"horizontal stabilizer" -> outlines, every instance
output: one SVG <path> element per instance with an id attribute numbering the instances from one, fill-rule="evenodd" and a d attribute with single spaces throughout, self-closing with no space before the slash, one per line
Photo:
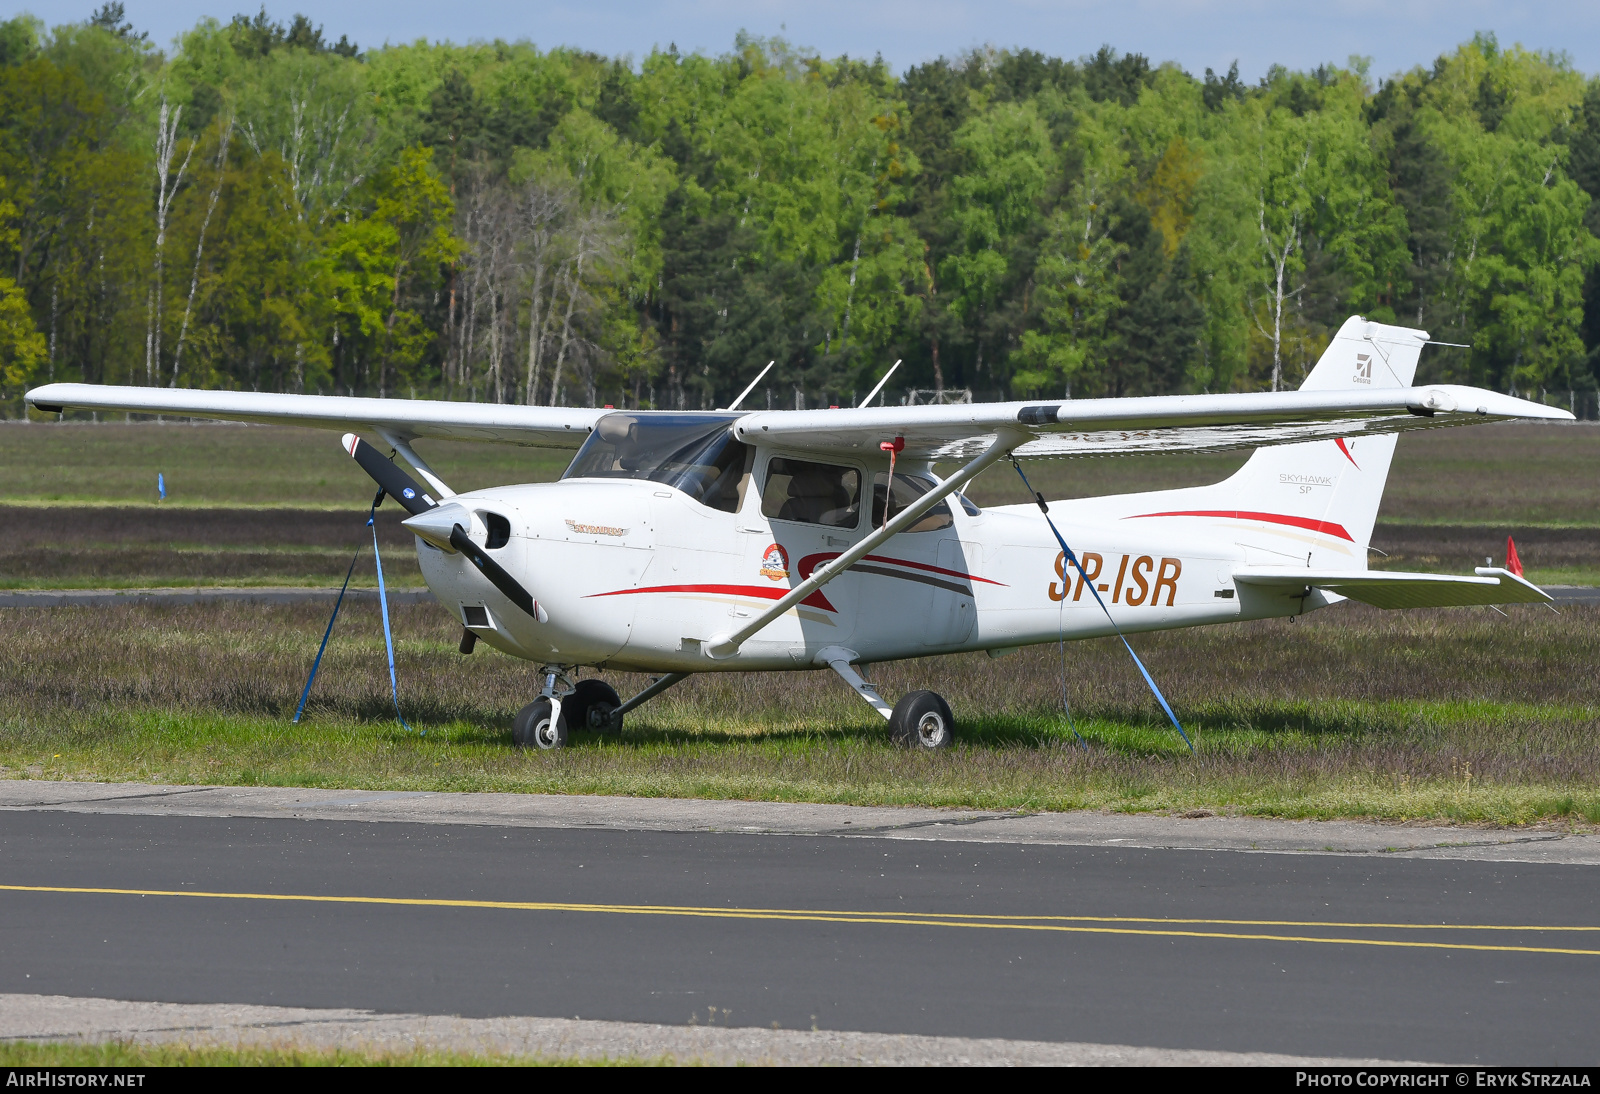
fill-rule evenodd
<path id="1" fill-rule="evenodd" d="M 1237 585 L 1276 590 L 1292 596 L 1315 588 L 1386 609 L 1550 602 L 1553 598 L 1538 587 L 1503 568 L 1479 567 L 1473 576 L 1359 570 L 1336 571 L 1264 567 L 1236 569 L 1232 575 Z"/>

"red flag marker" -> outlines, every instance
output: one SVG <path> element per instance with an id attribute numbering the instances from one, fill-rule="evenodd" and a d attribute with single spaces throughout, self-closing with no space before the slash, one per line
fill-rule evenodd
<path id="1" fill-rule="evenodd" d="M 1512 537 L 1508 536 L 1507 542 L 1506 559 L 1505 569 L 1517 576 L 1523 576 L 1523 567 L 1518 556 Z"/>

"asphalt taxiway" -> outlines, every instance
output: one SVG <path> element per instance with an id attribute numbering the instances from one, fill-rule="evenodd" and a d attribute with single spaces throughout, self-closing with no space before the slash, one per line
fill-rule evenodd
<path id="1" fill-rule="evenodd" d="M 578 1023 L 519 1044 L 612 1043 L 618 1051 L 683 1053 L 684 1029 L 721 1028 L 746 1049 L 705 1041 L 708 1058 L 836 1059 L 841 1037 L 897 1060 L 962 1058 L 988 1043 L 1004 1062 L 1182 1059 L 1352 1058 L 1478 1063 L 1592 1063 L 1600 931 L 1594 898 L 1600 852 L 1595 836 L 1369 825 L 1070 815 L 1042 816 L 775 804 L 55 783 L 23 779 L 0 784 L 0 924 L 0 1036 L 93 1036 L 116 1006 L 256 1007 L 324 1015 L 306 1027 L 355 1029 L 370 1019 L 481 1023 L 533 1022 Z M 194 1018 L 149 1019 L 144 1024 L 193 1031 L 227 1026 Z M 793 1055 L 812 1036 L 836 1055 Z M 95 1012 L 99 1025 L 37 1017 Z"/>

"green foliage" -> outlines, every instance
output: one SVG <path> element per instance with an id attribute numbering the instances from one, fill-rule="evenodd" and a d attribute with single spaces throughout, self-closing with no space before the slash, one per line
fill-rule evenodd
<path id="1" fill-rule="evenodd" d="M 0 392 L 12 394 L 26 388 L 46 354 L 46 342 L 36 329 L 24 295 L 11 278 L 0 276 Z"/>
<path id="2" fill-rule="evenodd" d="M 781 40 L 741 37 L 721 56 L 655 50 L 639 62 L 520 42 L 418 43 L 362 51 L 303 16 L 203 19 L 164 56 L 109 2 L 85 22 L 48 29 L 26 14 L 0 23 L 0 174 L 14 232 L 0 243 L 8 408 L 21 385 L 44 378 L 505 400 L 719 406 L 773 359 L 767 399 L 841 402 L 904 357 L 899 384 L 1005 395 L 1121 395 L 1294 386 L 1349 313 L 1418 325 L 1472 350 L 1430 350 L 1423 375 L 1513 390 L 1595 388 L 1600 372 L 1600 89 L 1559 58 L 1477 37 L 1434 63 L 1372 86 L 1365 61 L 1299 73 L 1275 67 L 1257 86 L 1208 70 L 1202 78 L 1106 47 L 1077 61 L 987 48 L 894 74 L 880 61 L 830 60 Z"/>
<path id="3" fill-rule="evenodd" d="M 22 14 L 0 23 L 0 64 L 8 65 L 17 64 L 31 57 L 37 50 L 42 24 L 32 16 Z"/>
<path id="4" fill-rule="evenodd" d="M 45 341 L 36 329 L 24 295 L 11 277 L 0 276 L 0 395 L 18 393 L 25 388 L 46 355 Z M 0 245 L 15 247 L 19 232 L 11 225 L 17 214 L 16 206 L 0 197 Z"/>
<path id="5" fill-rule="evenodd" d="M 429 379 L 418 371 L 434 336 L 414 302 L 436 286 L 440 269 L 455 258 L 458 246 L 449 229 L 454 203 L 433 166 L 431 150 L 414 146 L 402 151 L 397 164 L 380 172 L 369 185 L 360 215 L 349 215 L 334 225 L 327 254 L 336 315 L 347 322 L 348 338 L 364 341 L 375 361 L 380 394 L 403 382 L 411 386 Z"/>

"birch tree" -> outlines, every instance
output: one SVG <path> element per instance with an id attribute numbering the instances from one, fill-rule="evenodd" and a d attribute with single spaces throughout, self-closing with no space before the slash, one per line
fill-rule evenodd
<path id="1" fill-rule="evenodd" d="M 152 282 L 147 294 L 146 383 L 154 386 L 162 367 L 162 331 L 164 316 L 165 249 L 168 221 L 174 199 L 187 171 L 197 142 L 190 139 L 183 159 L 176 172 L 170 168 L 179 142 L 178 129 L 183 107 L 171 108 L 164 94 L 160 100 L 155 147 L 156 201 L 156 225 Z"/>
<path id="2" fill-rule="evenodd" d="M 258 63 L 245 87 L 240 106 L 240 130 L 257 158 L 274 151 L 286 176 L 285 199 L 294 215 L 317 228 L 344 209 L 352 194 L 368 178 L 387 150 L 371 114 L 371 96 L 363 89 L 360 68 L 337 56 L 312 54 L 299 50 L 280 50 Z"/>
<path id="3" fill-rule="evenodd" d="M 215 176 L 208 198 L 204 217 L 196 236 L 195 251 L 191 277 L 173 360 L 170 387 L 176 387 L 181 369 L 183 352 L 186 344 L 201 274 L 206 236 L 214 216 L 225 181 L 229 147 L 234 128 L 234 119 L 231 112 L 219 128 L 218 148 L 214 166 Z"/>
<path id="4" fill-rule="evenodd" d="M 1313 201 L 1308 175 L 1314 138 L 1305 124 L 1286 110 L 1273 110 L 1261 121 L 1255 154 L 1257 163 L 1256 210 L 1257 250 L 1265 271 L 1265 308 L 1271 325 L 1254 309 L 1251 318 L 1271 346 L 1270 391 L 1281 389 L 1284 305 L 1302 290 L 1294 281 L 1304 269 L 1305 235 Z"/>
<path id="5" fill-rule="evenodd" d="M 562 405 L 562 372 L 570 353 L 579 347 L 580 340 L 574 322 L 580 304 L 589 305 L 594 300 L 590 282 L 608 274 L 618 255 L 621 232 L 615 217 L 609 210 L 592 208 L 576 218 L 570 236 L 571 257 L 559 278 L 561 294 L 566 297 L 549 390 L 549 405 Z"/>
<path id="6" fill-rule="evenodd" d="M 536 403 L 543 367 L 543 348 L 548 335 L 549 318 L 555 306 L 555 289 L 561 268 L 560 239 L 563 228 L 571 218 L 576 197 L 569 189 L 530 179 L 522 188 L 517 205 L 522 241 L 521 247 L 523 267 L 529 277 L 526 298 L 528 302 L 527 339 L 523 401 L 530 406 Z"/>

